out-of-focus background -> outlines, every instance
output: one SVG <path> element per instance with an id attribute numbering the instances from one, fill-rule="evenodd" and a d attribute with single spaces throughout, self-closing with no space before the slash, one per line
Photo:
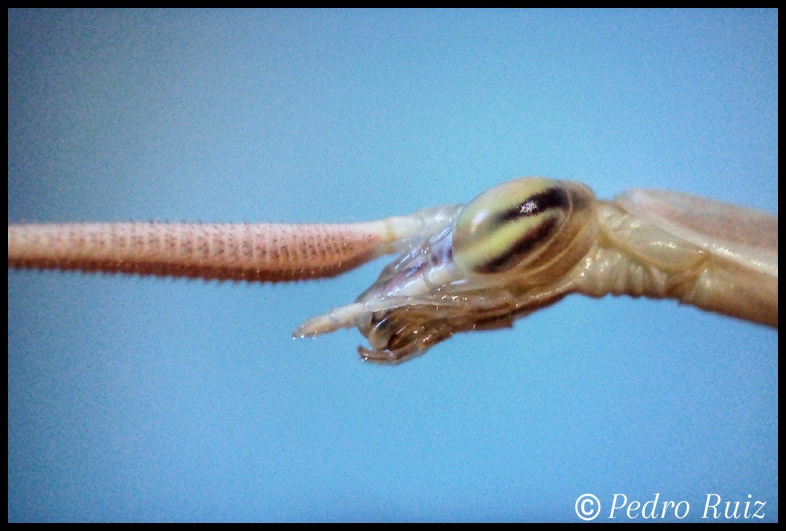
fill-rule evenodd
<path id="1" fill-rule="evenodd" d="M 355 348 L 366 341 L 355 330 L 294 342 L 289 335 L 302 320 L 351 301 L 375 280 L 384 259 L 338 279 L 287 285 L 260 285 L 13 270 L 8 275 L 8 520 L 579 520 L 575 508 L 579 496 L 592 492 L 602 505 L 599 521 L 608 521 L 615 493 L 642 504 L 656 499 L 658 519 L 666 502 L 688 502 L 687 520 L 709 521 L 726 507 L 763 500 L 765 521 L 778 520 L 778 331 L 662 301 L 573 296 L 502 331 L 458 335 L 411 362 L 392 368 L 361 363 Z M 526 174 L 582 180 L 604 199 L 633 187 L 672 189 L 778 213 L 778 11 L 10 11 L 8 17 L 8 221 L 13 222 L 117 221 L 330 222 L 374 219 L 439 204 L 465 202 L 495 184 Z M 678 520 L 668 504 L 665 519 Z"/>

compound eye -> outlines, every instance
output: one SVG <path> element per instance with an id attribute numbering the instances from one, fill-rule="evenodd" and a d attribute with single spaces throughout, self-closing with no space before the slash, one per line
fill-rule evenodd
<path id="1" fill-rule="evenodd" d="M 471 274 L 498 274 L 525 267 L 537 259 L 558 235 L 569 218 L 571 211 L 571 196 L 560 181 L 542 178 L 525 178 L 504 183 L 483 193 L 470 202 L 459 214 L 453 232 L 453 250 L 455 263 L 464 271 Z"/>

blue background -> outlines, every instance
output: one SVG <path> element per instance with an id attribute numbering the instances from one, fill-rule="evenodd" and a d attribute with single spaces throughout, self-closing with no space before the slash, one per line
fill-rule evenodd
<path id="1" fill-rule="evenodd" d="M 49 272 L 8 271 L 8 520 L 577 520 L 573 503 L 587 491 L 599 497 L 605 521 L 615 492 L 642 502 L 654 499 L 690 502 L 689 520 L 701 519 L 707 492 L 731 501 L 763 500 L 767 520 L 778 520 L 778 331 L 661 301 L 573 296 L 516 324 L 513 330 L 457 335 L 414 361 L 392 368 L 361 363 L 354 349 L 365 340 L 354 330 L 293 342 L 290 332 L 305 319 L 351 301 L 375 279 L 383 260 L 336 279 L 310 283 L 259 285 Z M 228 12 L 8 11 L 8 220 L 41 222 L 138 220 L 329 222 L 376 219 L 439 204 L 465 202 L 495 184 L 526 174 L 586 181 L 602 199 L 633 187 L 673 189 L 778 213 L 778 11 L 234 11 Z"/>

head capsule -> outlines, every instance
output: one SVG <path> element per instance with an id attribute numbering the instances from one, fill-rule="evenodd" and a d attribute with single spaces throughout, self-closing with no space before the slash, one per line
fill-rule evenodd
<path id="1" fill-rule="evenodd" d="M 591 190 L 581 183 L 532 177 L 514 180 L 497 186 L 483 193 L 470 202 L 458 216 L 453 232 L 453 254 L 456 265 L 469 275 L 535 274 L 547 268 L 556 268 L 555 274 L 560 274 L 585 254 L 594 241 L 597 230 L 595 198 Z"/>

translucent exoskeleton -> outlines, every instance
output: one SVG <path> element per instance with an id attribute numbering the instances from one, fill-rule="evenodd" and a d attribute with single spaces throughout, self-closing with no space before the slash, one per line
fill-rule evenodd
<path id="1" fill-rule="evenodd" d="M 672 192 L 636 190 L 626 192 L 610 202 L 596 200 L 591 190 L 580 183 L 539 178 L 526 178 L 505 183 L 487 191 L 456 212 L 456 216 L 385 268 L 376 283 L 351 304 L 310 320 L 297 329 L 295 335 L 317 335 L 345 327 L 357 327 L 370 341 L 371 349 L 359 348 L 365 360 L 393 364 L 423 353 L 427 348 L 457 332 L 509 327 L 514 321 L 575 292 L 598 298 L 607 294 L 670 298 L 708 310 L 777 327 L 778 294 L 777 216 L 705 199 Z"/>
<path id="2" fill-rule="evenodd" d="M 379 363 L 397 363 L 421 354 L 434 345 L 458 332 L 510 327 L 514 321 L 576 292 L 598 298 L 609 294 L 673 299 L 710 311 L 775 327 L 778 323 L 778 231 L 776 215 L 674 192 L 631 189 L 610 201 L 598 201 L 590 189 L 582 183 L 541 178 L 522 178 L 493 187 L 467 204 L 427 209 L 405 216 L 373 222 L 344 225 L 212 225 L 141 224 L 9 225 L 9 267 L 32 267 L 260 281 L 298 280 L 333 276 L 382 254 L 401 253 L 355 302 L 304 322 L 293 335 L 313 336 L 355 326 L 368 340 L 371 348 L 359 347 L 362 359 Z"/>

